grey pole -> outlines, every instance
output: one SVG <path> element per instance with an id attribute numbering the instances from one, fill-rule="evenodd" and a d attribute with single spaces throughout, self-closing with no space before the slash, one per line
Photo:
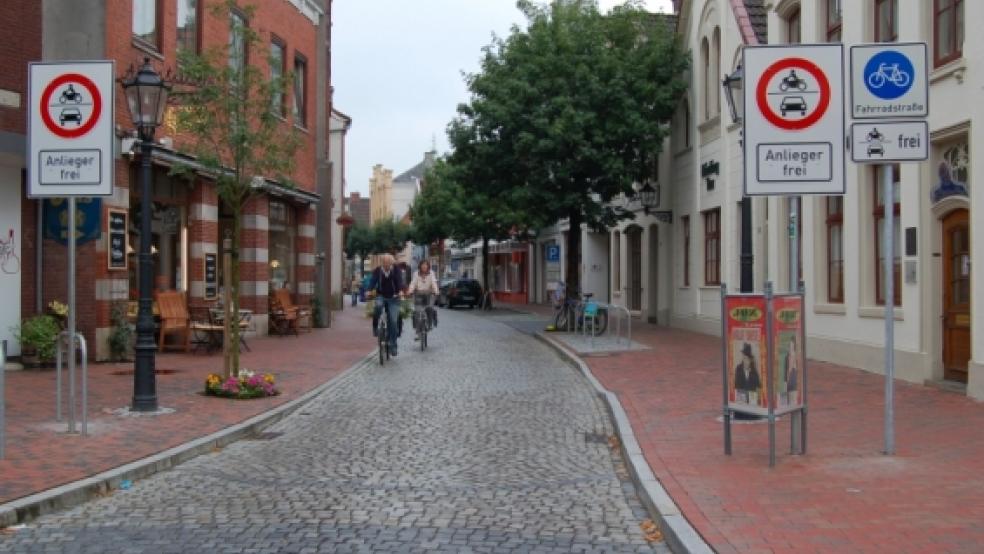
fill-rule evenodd
<path id="1" fill-rule="evenodd" d="M 68 208 L 69 213 L 68 222 L 68 314 L 67 321 L 68 343 L 69 410 L 69 433 L 76 433 L 76 355 L 75 344 L 76 322 L 76 203 L 75 197 L 70 197 Z"/>
<path id="2" fill-rule="evenodd" d="M 895 367 L 894 358 L 894 182 L 893 167 L 889 164 L 882 164 L 883 207 L 883 241 L 882 248 L 884 255 L 883 275 L 885 334 L 885 412 L 884 432 L 885 454 L 894 456 L 895 450 L 894 423 L 894 371 Z"/>
<path id="3" fill-rule="evenodd" d="M 7 341 L 3 339 L 0 343 L 0 460 L 4 459 L 5 453 L 5 374 Z"/>
<path id="4" fill-rule="evenodd" d="M 789 233 L 790 241 L 790 272 L 789 291 L 797 291 L 800 278 L 799 273 L 799 259 L 801 254 L 799 251 L 799 242 L 798 238 L 799 228 L 798 222 L 800 217 L 799 208 L 801 196 L 790 197 Z"/>
<path id="5" fill-rule="evenodd" d="M 731 455 L 732 451 L 731 428 L 731 412 L 729 408 L 727 348 L 728 341 L 727 332 L 726 317 L 727 285 L 723 282 L 720 289 L 721 303 L 722 368 L 723 390 L 723 407 L 724 445 L 725 455 Z"/>

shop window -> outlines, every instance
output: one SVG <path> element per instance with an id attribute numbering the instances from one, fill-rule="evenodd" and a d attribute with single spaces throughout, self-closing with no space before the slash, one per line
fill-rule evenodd
<path id="1" fill-rule="evenodd" d="M 898 0 L 875 0 L 875 32 L 874 34 L 876 42 L 894 42 L 898 40 Z"/>
<path id="2" fill-rule="evenodd" d="M 704 212 L 704 250 L 705 272 L 705 285 L 720 285 L 720 255 L 721 251 L 720 234 L 720 208 Z"/>
<path id="3" fill-rule="evenodd" d="M 294 97 L 293 108 L 294 123 L 302 127 L 306 127 L 306 120 L 307 106 L 306 102 L 307 62 L 305 58 L 299 54 L 295 54 L 294 66 L 293 99 Z"/>
<path id="4" fill-rule="evenodd" d="M 876 303 L 880 305 L 884 304 L 883 268 L 884 264 L 883 242 L 883 223 L 885 211 L 883 200 L 882 173 L 883 167 L 873 167 L 874 184 L 872 188 L 874 196 L 874 203 L 873 218 L 874 222 L 875 280 Z M 896 163 L 893 167 L 893 199 L 894 227 L 893 231 L 894 239 L 893 253 L 894 263 L 894 302 L 895 306 L 901 306 L 901 268 L 900 263 L 901 257 L 901 234 L 900 209 L 901 205 L 900 188 L 900 166 Z"/>
<path id="5" fill-rule="evenodd" d="M 285 203 L 277 201 L 271 201 L 269 205 L 269 264 L 270 270 L 269 285 L 271 290 L 286 287 L 295 291 L 295 249 L 296 227 L 293 207 Z"/>
<path id="6" fill-rule="evenodd" d="M 283 41 L 276 37 L 271 38 L 269 65 L 270 63 L 270 76 L 274 86 L 271 103 L 271 112 L 282 117 L 286 117 L 286 107 L 284 99 L 284 92 L 285 84 L 283 81 L 285 70 L 286 58 L 285 54 L 286 50 L 286 46 Z"/>
<path id="7" fill-rule="evenodd" d="M 132 5 L 132 32 L 134 37 L 147 46 L 156 50 L 160 50 L 158 22 L 159 9 L 158 0 L 133 0 Z"/>
<path id="8" fill-rule="evenodd" d="M 842 17 L 841 0 L 826 0 L 826 38 L 827 42 L 841 42 L 842 30 Z"/>
<path id="9" fill-rule="evenodd" d="M 187 253 L 188 249 L 187 189 L 184 181 L 172 178 L 161 168 L 153 173 L 151 215 L 151 250 L 154 274 L 153 291 L 187 290 Z M 140 189 L 136 188 L 130 192 L 129 229 L 129 297 L 137 300 L 139 288 L 139 258 L 141 218 L 141 204 Z M 135 178 L 136 171 L 135 167 L 130 177 Z"/>
<path id="10" fill-rule="evenodd" d="M 177 4 L 176 39 L 176 47 L 178 52 L 199 53 L 201 48 L 199 29 L 200 16 L 199 11 L 202 3 L 198 0 L 178 0 Z"/>
<path id="11" fill-rule="evenodd" d="M 844 303 L 844 277 L 843 232 L 843 196 L 831 196 L 826 198 L 826 228 L 827 250 L 827 300 L 831 303 Z"/>
<path id="12" fill-rule="evenodd" d="M 964 0 L 933 0 L 934 12 L 933 16 L 934 32 L 934 62 L 937 67 L 956 59 L 962 55 L 962 47 L 964 40 Z"/>

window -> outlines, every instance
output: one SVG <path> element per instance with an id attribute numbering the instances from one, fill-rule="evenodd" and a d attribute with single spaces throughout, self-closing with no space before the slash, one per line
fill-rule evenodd
<path id="1" fill-rule="evenodd" d="M 296 290 L 291 286 L 295 281 L 295 234 L 294 210 L 292 206 L 278 201 L 271 201 L 269 205 L 269 265 L 270 269 L 269 284 L 271 290 L 287 287 Z"/>
<path id="2" fill-rule="evenodd" d="M 176 45 L 178 52 L 196 53 L 200 52 L 199 27 L 199 16 L 198 11 L 200 4 L 198 0 L 178 0 L 177 6 Z"/>
<path id="3" fill-rule="evenodd" d="M 681 219 L 682 226 L 683 246 L 683 286 L 690 287 L 690 277 L 689 273 L 690 263 L 690 216 L 683 216 Z"/>
<path id="4" fill-rule="evenodd" d="M 285 54 L 286 48 L 283 42 L 275 37 L 271 37 L 270 61 L 270 75 L 274 88 L 272 95 L 271 106 L 271 111 L 275 114 L 281 116 L 286 116 L 286 108 L 284 100 L 284 91 L 285 85 L 283 81 L 286 59 Z"/>
<path id="5" fill-rule="evenodd" d="M 720 69 L 721 49 L 721 43 L 720 28 L 715 27 L 712 42 L 711 61 L 712 73 L 707 81 L 710 88 L 713 101 L 712 107 L 713 109 L 713 115 L 718 116 L 721 110 L 721 97 L 722 87 L 718 77 L 721 73 Z"/>
<path id="6" fill-rule="evenodd" d="M 690 148 L 691 144 L 690 129 L 691 126 L 690 121 L 690 115 L 689 102 L 686 100 L 684 100 L 683 107 L 683 116 L 684 138 L 684 148 Z"/>
<path id="7" fill-rule="evenodd" d="M 708 41 L 705 37 L 701 43 L 701 59 L 703 71 L 703 80 L 704 86 L 703 88 L 704 120 L 710 119 L 711 110 L 711 95 L 710 82 L 712 79 L 710 69 L 710 54 Z"/>
<path id="8" fill-rule="evenodd" d="M 246 39 L 245 34 L 248 23 L 244 15 L 233 10 L 230 14 L 229 64 L 230 67 L 240 73 L 244 70 L 247 60 L 247 56 Z"/>
<path id="9" fill-rule="evenodd" d="M 873 212 L 875 229 L 874 237 L 875 259 L 876 267 L 874 272 L 875 276 L 876 304 L 884 304 L 883 267 L 885 256 L 882 249 L 884 209 L 883 200 L 883 189 L 881 185 L 883 167 L 875 167 L 873 171 L 875 181 L 873 189 L 875 207 Z M 900 260 L 901 248 L 900 195 L 900 166 L 896 163 L 893 167 L 894 229 L 894 244 L 893 248 L 894 260 L 894 302 L 895 306 L 901 306 L 901 295 Z"/>
<path id="10" fill-rule="evenodd" d="M 714 209 L 704 213 L 704 237 L 705 279 L 705 285 L 720 285 L 720 209 Z"/>
<path id="11" fill-rule="evenodd" d="M 307 63 L 305 58 L 299 54 L 295 54 L 294 66 L 293 99 L 293 113 L 295 125 L 306 126 L 306 102 L 305 89 L 307 80 L 306 77 L 306 71 Z"/>
<path id="12" fill-rule="evenodd" d="M 844 282 L 843 229 L 843 196 L 832 196 L 826 198 L 826 227 L 827 249 L 827 300 L 831 303 L 844 303 L 844 298 L 843 286 Z"/>
<path id="13" fill-rule="evenodd" d="M 786 21 L 787 43 L 796 44 L 801 42 L 801 13 L 799 7 L 796 7 L 794 11 L 792 11 Z"/>
<path id="14" fill-rule="evenodd" d="M 964 6 L 963 0 L 934 0 L 934 61 L 936 66 L 940 66 L 961 56 L 961 51 L 964 39 Z"/>
<path id="15" fill-rule="evenodd" d="M 898 40 L 898 0 L 875 0 L 875 42 L 894 42 Z"/>
<path id="16" fill-rule="evenodd" d="M 157 50 L 160 50 L 159 39 L 159 35 L 157 26 L 158 12 L 158 5 L 157 0 L 133 0 L 132 32 L 135 37 L 149 46 Z"/>
<path id="17" fill-rule="evenodd" d="M 842 30 L 842 19 L 841 0 L 827 0 L 826 17 L 826 36 L 827 42 L 841 42 Z"/>

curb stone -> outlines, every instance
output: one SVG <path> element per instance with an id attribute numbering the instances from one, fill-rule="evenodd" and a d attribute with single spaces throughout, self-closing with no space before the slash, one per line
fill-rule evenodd
<path id="1" fill-rule="evenodd" d="M 27 522 L 44 515 L 74 507 L 118 489 L 121 482 L 126 480 L 135 481 L 172 468 L 198 456 L 256 434 L 271 425 L 280 421 L 308 403 L 322 393 L 339 386 L 368 368 L 375 357 L 374 351 L 333 378 L 293 400 L 234 425 L 169 449 L 82 479 L 14 500 L 0 505 L 0 528 Z"/>
<path id="2" fill-rule="evenodd" d="M 640 498 L 650 513 L 657 516 L 666 541 L 674 552 L 690 554 L 710 554 L 715 552 L 703 539 L 681 513 L 678 507 L 656 478 L 648 464 L 635 437 L 630 421 L 616 394 L 605 389 L 582 359 L 564 345 L 538 331 L 535 336 L 553 349 L 563 358 L 579 370 L 594 388 L 597 394 L 604 400 L 615 425 L 615 429 L 620 441 L 622 453 L 627 462 L 632 477 L 640 493 Z"/>

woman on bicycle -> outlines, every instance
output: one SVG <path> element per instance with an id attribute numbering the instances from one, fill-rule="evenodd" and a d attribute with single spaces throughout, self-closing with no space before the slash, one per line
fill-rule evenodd
<path id="1" fill-rule="evenodd" d="M 418 265 L 418 270 L 414 273 L 407 291 L 411 296 L 416 291 L 419 293 L 438 295 L 439 290 L 436 277 L 430 270 L 430 264 L 428 260 L 422 260 Z M 436 311 L 429 304 L 426 309 L 429 323 L 433 327 L 437 327 L 437 318 Z"/>

